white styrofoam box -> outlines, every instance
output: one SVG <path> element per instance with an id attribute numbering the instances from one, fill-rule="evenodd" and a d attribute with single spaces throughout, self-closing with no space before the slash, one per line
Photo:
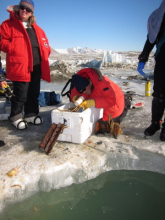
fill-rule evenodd
<path id="1" fill-rule="evenodd" d="M 58 124 L 59 123 L 64 123 L 64 120 L 66 120 L 66 124 L 67 128 L 65 129 L 64 129 L 63 133 L 59 135 L 58 139 L 59 141 L 63 141 L 77 143 L 83 143 L 94 131 L 95 126 L 95 122 L 103 116 L 103 109 L 96 108 L 92 107 L 87 109 L 81 113 L 77 112 L 71 112 L 63 111 L 61 110 L 73 108 L 75 107 L 74 103 L 71 102 L 67 104 L 62 106 L 57 109 L 53 110 L 51 113 L 51 117 L 52 123 Z"/>

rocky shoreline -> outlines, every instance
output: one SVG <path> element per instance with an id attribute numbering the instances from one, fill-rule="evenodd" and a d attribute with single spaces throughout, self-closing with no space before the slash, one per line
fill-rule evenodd
<path id="1" fill-rule="evenodd" d="M 65 61 L 56 61 L 50 66 L 51 74 L 51 79 L 54 80 L 66 80 L 70 78 L 71 78 L 72 75 L 81 69 L 84 68 L 89 67 L 84 65 L 75 65 L 74 63 L 70 64 L 72 63 Z M 113 71 L 131 71 L 135 72 L 137 69 L 137 65 L 126 64 L 118 63 L 109 63 L 101 68 L 100 67 L 101 72 L 109 72 L 110 75 L 113 75 Z M 149 74 L 152 74 L 153 72 L 153 67 L 151 66 L 146 69 Z M 141 79 L 141 75 L 137 73 L 137 77 L 135 77 L 136 79 L 140 77 Z M 92 65 L 91 67 L 93 67 Z"/>

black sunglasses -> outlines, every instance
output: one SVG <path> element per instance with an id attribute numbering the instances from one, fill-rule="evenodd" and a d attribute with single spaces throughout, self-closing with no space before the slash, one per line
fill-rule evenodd
<path id="1" fill-rule="evenodd" d="M 33 11 L 25 6 L 20 6 L 21 11 L 22 10 L 26 10 L 27 12 L 31 12 Z"/>
<path id="2" fill-rule="evenodd" d="M 86 89 L 85 87 L 83 90 L 79 91 L 79 93 L 83 93 Z"/>

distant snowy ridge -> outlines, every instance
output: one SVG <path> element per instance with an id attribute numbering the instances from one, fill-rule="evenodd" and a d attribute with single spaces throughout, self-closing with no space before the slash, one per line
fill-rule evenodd
<path id="1" fill-rule="evenodd" d="M 100 49 L 91 49 L 87 47 L 82 48 L 80 47 L 73 47 L 75 48 L 61 49 L 52 49 L 55 51 L 61 54 L 97 54 L 104 53 L 104 51 Z"/>
<path id="2" fill-rule="evenodd" d="M 136 68 L 138 62 L 139 51 L 126 51 L 124 52 L 120 51 L 116 51 L 97 49 L 92 49 L 88 47 L 77 47 L 79 46 L 71 48 L 65 49 L 52 49 L 51 53 L 52 57 L 56 57 L 56 60 L 63 58 L 63 60 L 68 60 L 66 59 L 73 60 L 81 60 L 81 64 L 82 62 L 84 63 L 84 67 L 94 67 L 94 66 L 98 68 L 108 67 L 108 65 L 114 64 L 118 64 L 129 65 L 133 66 Z M 149 60 L 146 64 L 146 66 L 151 66 L 151 68 L 154 64 L 154 60 L 152 52 L 149 59 Z"/>
<path id="3" fill-rule="evenodd" d="M 60 61 L 65 61 L 65 65 L 67 66 L 82 67 L 91 67 L 104 68 L 111 67 L 112 64 L 117 66 L 113 66 L 113 67 L 118 68 L 127 68 L 131 66 L 131 67 L 136 69 L 139 61 L 138 62 L 138 57 L 140 52 L 136 51 L 124 51 L 126 52 L 119 51 L 117 52 L 109 50 L 96 49 L 92 49 L 88 47 L 77 47 L 79 46 L 71 48 L 63 49 L 55 49 L 51 48 L 51 53 L 49 59 L 49 63 L 51 67 L 54 66 L 62 65 L 62 69 L 64 64 L 60 64 L 56 61 L 62 62 Z M 153 68 L 154 64 L 154 59 L 153 52 L 152 52 L 147 63 L 146 62 L 146 67 L 150 67 Z M 3 68 L 6 68 L 6 63 L 5 56 L 2 52 L 2 60 L 1 58 Z"/>

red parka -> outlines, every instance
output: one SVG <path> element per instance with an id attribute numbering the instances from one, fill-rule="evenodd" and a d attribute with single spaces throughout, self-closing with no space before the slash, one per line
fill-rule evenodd
<path id="1" fill-rule="evenodd" d="M 13 81 L 19 81 L 30 82 L 31 78 L 31 74 L 30 74 L 33 70 L 33 59 L 31 43 L 26 30 L 21 22 L 18 18 L 17 19 L 13 10 L 14 6 L 11 6 L 7 8 L 10 13 L 10 19 L 5 20 L 1 25 L 0 30 L 1 37 L 0 46 L 1 51 L 6 52 L 6 77 Z M 50 54 L 50 48 L 48 40 L 44 32 L 35 22 L 33 25 L 34 30 L 36 34 L 39 45 L 40 52 L 41 58 L 41 79 L 46 80 L 44 81 L 51 82 L 50 75 L 50 71 L 48 58 Z"/>
<path id="2" fill-rule="evenodd" d="M 71 90 L 71 97 L 70 95 L 71 100 L 76 95 L 84 96 L 87 100 L 87 98 L 94 99 L 95 101 L 95 107 L 98 108 L 102 108 L 104 109 L 103 114 L 103 120 L 107 121 L 109 118 L 110 113 L 113 119 L 121 115 L 124 109 L 125 102 L 124 99 L 124 95 L 120 87 L 109 79 L 108 77 L 102 75 L 102 79 L 103 80 L 99 81 L 99 77 L 95 70 L 91 68 L 86 68 L 81 70 L 76 73 L 81 76 L 91 80 L 93 85 L 93 89 L 90 95 L 89 96 L 83 93 L 79 94 L 75 87 Z"/>

